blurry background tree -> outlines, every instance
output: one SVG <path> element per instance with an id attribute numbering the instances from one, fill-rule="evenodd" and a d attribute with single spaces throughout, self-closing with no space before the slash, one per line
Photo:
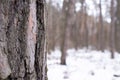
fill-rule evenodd
<path id="1" fill-rule="evenodd" d="M 115 1 L 113 0 L 111 0 L 111 7 L 110 11 L 111 17 L 111 22 L 110 35 L 110 48 L 111 54 L 111 58 L 114 58 L 115 44 Z"/>
<path id="2" fill-rule="evenodd" d="M 116 11 L 116 15 L 115 28 L 115 47 L 116 51 L 120 52 L 120 41 L 119 43 L 120 39 L 120 0 L 116 0 L 117 2 Z"/>
<path id="3" fill-rule="evenodd" d="M 66 57 L 66 53 L 67 47 L 69 43 L 68 44 L 68 40 L 72 40 L 71 39 L 72 34 L 71 36 L 70 34 L 73 29 L 71 28 L 74 28 L 75 24 L 74 26 L 75 22 L 75 15 L 74 17 L 75 13 L 75 0 L 64 0 L 63 5 L 62 11 L 63 11 L 62 21 L 64 21 L 62 23 L 64 24 L 62 25 L 64 30 L 63 29 L 62 35 L 62 39 L 60 48 L 62 53 L 61 58 L 61 64 L 65 64 L 64 65 L 66 64 L 66 59 L 65 61 Z"/>

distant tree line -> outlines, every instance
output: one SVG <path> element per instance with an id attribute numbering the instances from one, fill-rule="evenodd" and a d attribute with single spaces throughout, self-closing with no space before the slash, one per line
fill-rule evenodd
<path id="1" fill-rule="evenodd" d="M 97 3 L 97 0 L 93 0 L 94 6 L 96 10 L 96 12 L 93 12 L 93 15 L 89 15 L 88 13 L 89 7 L 87 4 L 87 0 L 64 0 L 62 9 L 58 3 L 57 6 L 52 5 L 52 0 L 48 0 L 50 1 L 47 4 L 47 9 L 48 13 L 47 18 L 47 34 L 48 50 L 50 54 L 50 51 L 55 50 L 55 47 L 59 47 L 62 53 L 61 62 L 61 64 L 66 64 L 65 60 L 66 56 L 66 50 L 69 48 L 75 48 L 76 50 L 84 47 L 102 51 L 106 50 L 106 49 L 111 51 L 111 58 L 114 58 L 114 53 L 115 51 L 120 52 L 120 12 L 120 0 L 110 0 L 112 1 L 106 0 L 99 0 L 99 3 Z M 103 6 L 104 6 L 107 8 L 106 15 L 108 15 L 110 22 L 108 22 L 103 14 Z M 75 5 L 77 4 L 75 3 L 80 3 L 80 10 L 78 11 L 76 11 Z M 97 15 L 94 14 L 97 13 Z M 103 3 L 104 1 L 104 5 Z M 110 4 L 107 4 L 108 3 Z"/>

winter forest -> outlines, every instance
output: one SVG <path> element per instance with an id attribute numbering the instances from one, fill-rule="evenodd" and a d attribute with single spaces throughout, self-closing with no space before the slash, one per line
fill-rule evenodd
<path id="1" fill-rule="evenodd" d="M 120 80 L 120 0 L 0 0 L 0 80 Z"/>
<path id="2" fill-rule="evenodd" d="M 47 47 L 48 55 L 47 59 L 48 73 L 48 80 L 120 80 L 120 28 L 120 0 L 47 0 L 46 11 L 46 27 Z"/>

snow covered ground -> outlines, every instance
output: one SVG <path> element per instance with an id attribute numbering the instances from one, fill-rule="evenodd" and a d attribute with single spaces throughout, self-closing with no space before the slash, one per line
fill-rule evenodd
<path id="1" fill-rule="evenodd" d="M 48 80 L 120 80 L 120 54 L 116 53 L 115 57 L 117 57 L 114 60 L 110 59 L 110 52 L 108 51 L 106 51 L 103 53 L 99 51 L 95 51 L 91 50 L 81 49 L 77 51 L 73 50 L 75 49 L 70 49 L 66 52 L 68 53 L 67 58 L 67 64 L 66 66 L 60 65 L 60 59 L 61 53 L 57 48 L 50 56 L 49 54 L 47 59 L 48 71 Z"/>

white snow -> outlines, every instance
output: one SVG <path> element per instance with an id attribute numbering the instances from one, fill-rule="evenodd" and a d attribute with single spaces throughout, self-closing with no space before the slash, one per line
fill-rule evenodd
<path id="1" fill-rule="evenodd" d="M 67 50 L 67 64 L 66 66 L 62 65 L 60 65 L 60 60 L 61 52 L 57 49 L 49 55 L 48 56 L 47 60 L 48 70 L 48 80 L 120 80 L 120 54 L 116 53 L 115 54 L 115 59 L 110 59 L 110 52 L 106 50 L 104 53 L 99 51 L 87 50 L 84 48 L 85 49 L 80 49 L 77 51 L 73 49 L 71 49 Z"/>

